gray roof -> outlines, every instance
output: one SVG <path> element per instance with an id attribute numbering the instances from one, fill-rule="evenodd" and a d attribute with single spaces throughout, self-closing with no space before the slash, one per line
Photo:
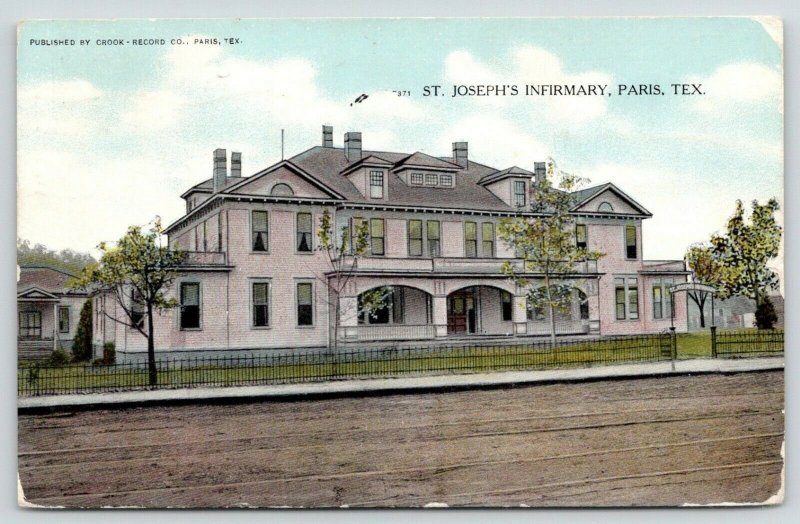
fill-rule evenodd
<path id="1" fill-rule="evenodd" d="M 502 179 L 503 178 L 511 176 L 518 176 L 533 177 L 534 173 L 517 166 L 513 166 L 503 170 L 490 173 L 481 178 L 480 183 L 485 184 Z"/>

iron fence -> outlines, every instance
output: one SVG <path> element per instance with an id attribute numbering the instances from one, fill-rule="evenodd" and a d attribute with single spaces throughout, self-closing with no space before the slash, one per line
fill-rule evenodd
<path id="1" fill-rule="evenodd" d="M 729 331 L 717 332 L 716 327 L 711 327 L 712 357 L 729 358 L 760 356 L 782 355 L 784 351 L 784 330 L 763 330 Z"/>
<path id="2" fill-rule="evenodd" d="M 109 365 L 31 365 L 18 368 L 18 395 L 25 396 L 207 386 L 237 386 L 279 384 L 431 374 L 449 374 L 515 370 L 529 370 L 668 360 L 673 359 L 674 337 L 667 334 L 648 335 L 576 340 L 560 340 L 555 343 L 536 341 L 510 345 L 485 344 L 391 347 L 345 350 L 332 354 L 328 352 L 286 353 L 262 356 L 245 356 L 160 360 L 156 361 L 158 384 L 149 385 L 147 364 L 141 362 L 121 363 Z"/>

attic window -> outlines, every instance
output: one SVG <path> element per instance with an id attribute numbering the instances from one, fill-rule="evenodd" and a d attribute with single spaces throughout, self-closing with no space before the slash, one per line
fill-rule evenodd
<path id="1" fill-rule="evenodd" d="M 438 175 L 434 174 L 425 174 L 425 185 L 427 185 L 434 186 L 438 184 Z"/>
<path id="2" fill-rule="evenodd" d="M 288 184 L 282 183 L 278 183 L 273 186 L 270 193 L 273 196 L 290 196 L 294 195 L 292 188 Z"/>
<path id="3" fill-rule="evenodd" d="M 451 187 L 453 184 L 453 176 L 449 174 L 443 174 L 439 176 L 439 181 L 441 186 Z"/>
<path id="4" fill-rule="evenodd" d="M 421 173 L 412 173 L 411 176 L 411 184 L 414 185 L 423 185 L 423 174 Z"/>
<path id="5" fill-rule="evenodd" d="M 613 207 L 609 202 L 603 201 L 598 207 L 598 211 L 603 212 L 613 212 Z"/>

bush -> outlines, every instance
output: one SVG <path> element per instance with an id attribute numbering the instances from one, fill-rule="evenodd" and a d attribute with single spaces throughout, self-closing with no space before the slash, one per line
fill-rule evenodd
<path id="1" fill-rule="evenodd" d="M 775 311 L 774 306 L 768 295 L 763 300 L 757 307 L 755 314 L 756 327 L 759 329 L 773 329 L 774 325 L 777 321 L 777 315 Z"/>
<path id="2" fill-rule="evenodd" d="M 59 347 L 51 353 L 48 359 L 48 364 L 51 366 L 62 366 L 68 364 L 71 360 L 70 356 L 64 349 Z"/>
<path id="3" fill-rule="evenodd" d="M 103 347 L 103 365 L 111 365 L 115 364 L 116 356 L 115 350 L 115 346 L 113 342 L 106 342 Z"/>
<path id="4" fill-rule="evenodd" d="M 92 300 L 88 298 L 83 305 L 80 312 L 79 322 L 76 331 L 75 337 L 73 341 L 72 350 L 73 360 L 77 362 L 88 361 L 92 356 Z"/>
<path id="5" fill-rule="evenodd" d="M 104 360 L 101 358 L 97 358 L 92 361 L 92 365 L 93 367 L 97 367 L 105 365 Z"/>

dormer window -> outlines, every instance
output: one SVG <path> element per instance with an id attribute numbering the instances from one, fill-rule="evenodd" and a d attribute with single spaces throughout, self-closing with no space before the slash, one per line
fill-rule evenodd
<path id="1" fill-rule="evenodd" d="M 451 187 L 453 184 L 453 175 L 447 174 L 441 174 L 443 175 L 439 175 L 439 182 L 441 186 Z"/>
<path id="2" fill-rule="evenodd" d="M 384 172 L 379 170 L 370 171 L 370 198 L 381 199 L 384 197 Z"/>
<path id="3" fill-rule="evenodd" d="M 514 181 L 514 205 L 517 207 L 525 207 L 526 203 L 526 181 Z"/>
<path id="4" fill-rule="evenodd" d="M 438 176 L 439 175 L 427 173 L 429 174 L 425 174 L 425 185 L 430 186 L 434 186 L 438 185 Z"/>
<path id="5" fill-rule="evenodd" d="M 411 179 L 411 185 L 423 185 L 424 179 L 423 174 L 421 173 L 412 173 L 411 176 L 410 181 Z"/>

